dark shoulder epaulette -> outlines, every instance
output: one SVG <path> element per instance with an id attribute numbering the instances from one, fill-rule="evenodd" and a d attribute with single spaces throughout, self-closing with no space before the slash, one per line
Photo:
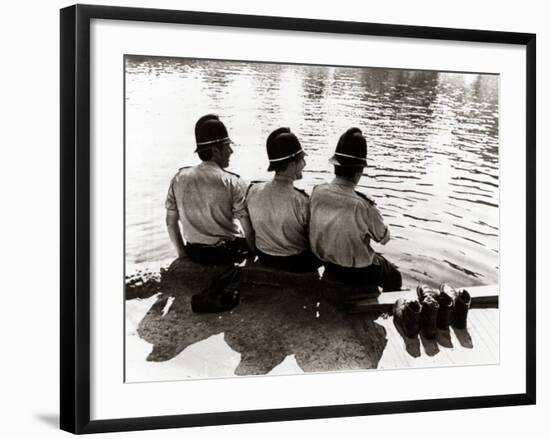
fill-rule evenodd
<path id="1" fill-rule="evenodd" d="M 355 193 L 365 200 L 371 205 L 376 205 L 375 201 L 371 199 L 366 195 L 358 191 L 355 191 Z"/>
<path id="2" fill-rule="evenodd" d="M 178 172 L 179 171 L 182 171 L 180 170 L 191 168 L 191 166 L 186 166 L 179 168 Z"/>
<path id="3" fill-rule="evenodd" d="M 223 170 L 223 171 L 230 174 L 235 176 L 239 178 L 241 178 L 240 175 L 237 174 L 230 171 L 228 171 L 224 169 Z"/>
<path id="4" fill-rule="evenodd" d="M 304 190 L 299 188 L 294 187 L 294 191 L 295 190 L 303 195 L 308 198 L 309 198 L 309 197 L 308 193 Z"/>
<path id="5" fill-rule="evenodd" d="M 246 195 L 247 197 L 251 188 L 254 184 L 263 183 L 265 182 L 260 180 L 259 180 L 255 180 L 250 182 L 247 188 Z"/>

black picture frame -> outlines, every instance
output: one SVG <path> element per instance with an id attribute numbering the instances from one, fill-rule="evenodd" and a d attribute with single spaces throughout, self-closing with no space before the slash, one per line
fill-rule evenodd
<path id="1" fill-rule="evenodd" d="M 61 274 L 60 425 L 62 429 L 74 433 L 89 433 L 246 423 L 413 412 L 535 404 L 536 398 L 536 204 L 536 151 L 536 38 L 534 34 L 321 20 L 136 8 L 75 5 L 60 10 L 60 60 L 61 108 L 60 112 L 61 218 L 60 226 Z M 490 396 L 292 408 L 121 419 L 90 420 L 90 214 L 90 23 L 92 19 L 122 20 L 279 30 L 285 30 L 425 39 L 522 45 L 526 48 L 526 177 L 526 323 L 525 393 Z"/>

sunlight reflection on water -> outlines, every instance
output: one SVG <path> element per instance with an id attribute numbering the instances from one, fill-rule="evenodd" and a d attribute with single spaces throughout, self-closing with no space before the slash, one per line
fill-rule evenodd
<path id="1" fill-rule="evenodd" d="M 359 126 L 368 137 L 368 167 L 359 188 L 374 198 L 392 230 L 393 240 L 384 247 L 377 247 L 404 272 L 406 284 L 412 285 L 419 281 L 435 284 L 445 281 L 461 286 L 498 283 L 499 255 L 498 76 L 360 68 L 327 67 L 157 58 L 128 57 L 126 74 L 126 256 L 129 263 L 164 260 L 175 255 L 164 227 L 164 201 L 170 179 L 179 167 L 195 164 L 193 128 L 196 120 L 205 113 L 219 113 L 236 145 L 229 169 L 240 174 L 245 180 L 268 179 L 265 146 L 265 138 L 275 127 L 288 126 L 297 134 L 308 154 L 304 178 L 296 184 L 309 192 L 314 185 L 332 179 L 332 168 L 327 161 L 341 133 L 351 126 Z"/>

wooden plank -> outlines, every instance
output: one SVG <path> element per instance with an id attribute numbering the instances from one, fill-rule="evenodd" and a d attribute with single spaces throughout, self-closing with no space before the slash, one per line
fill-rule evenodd
<path id="1" fill-rule="evenodd" d="M 488 328 L 489 326 L 491 330 L 495 330 L 498 334 L 500 330 L 500 317 L 498 313 L 494 314 L 495 313 L 488 313 L 483 315 L 488 323 Z"/>
<path id="2" fill-rule="evenodd" d="M 387 318 L 385 327 L 387 332 L 386 335 L 388 342 L 386 346 L 386 350 L 391 350 L 391 356 L 396 363 L 392 362 L 391 366 L 386 366 L 386 368 L 397 368 L 395 369 L 410 367 L 412 358 L 406 350 L 406 345 L 407 341 L 401 337 L 395 327 L 391 318 Z"/>
<path id="3" fill-rule="evenodd" d="M 417 294 L 415 289 L 400 291 L 383 293 L 376 297 L 359 300 L 354 303 L 349 305 L 347 309 L 348 313 L 375 312 L 385 312 L 390 313 L 396 300 L 400 298 L 411 300 L 417 300 Z M 498 285 L 490 285 L 486 286 L 466 287 L 472 298 L 471 308 L 482 308 L 487 307 L 494 308 L 498 307 Z"/>
<path id="4" fill-rule="evenodd" d="M 369 286 L 351 286 L 327 279 L 321 279 L 317 271 L 306 273 L 295 273 L 283 271 L 263 266 L 257 263 L 248 263 L 242 267 L 241 286 L 242 290 L 255 293 L 269 292 L 275 289 L 285 289 L 313 291 L 321 297 L 334 304 L 344 304 L 348 313 L 379 312 L 391 313 L 393 305 L 398 298 L 410 299 L 416 299 L 417 295 L 415 289 L 393 292 L 386 292 L 381 294 L 377 287 Z M 164 279 L 163 283 L 178 287 L 200 291 L 207 286 L 212 275 L 222 267 L 212 267 L 193 263 L 188 259 L 181 259 L 174 261 L 168 270 L 160 269 L 161 273 L 144 271 L 135 273 L 127 276 L 126 293 L 127 299 L 138 297 L 148 297 L 157 292 L 161 287 L 160 278 Z M 498 285 L 467 287 L 472 299 L 472 308 L 498 307 Z"/>
<path id="5" fill-rule="evenodd" d="M 379 369 L 391 369 L 437 367 L 465 365 L 492 364 L 498 363 L 499 359 L 498 328 L 492 325 L 485 326 L 487 322 L 498 320 L 498 309 L 474 309 L 469 313 L 468 328 L 462 331 L 452 327 L 446 331 L 438 330 L 438 336 L 433 340 L 424 340 L 421 335 L 407 340 L 396 330 L 391 317 L 381 317 L 375 321 L 386 329 L 387 345 L 378 365 Z"/>
<path id="6" fill-rule="evenodd" d="M 473 349 L 479 354 L 483 354 L 493 362 L 498 363 L 498 357 L 499 347 L 495 340 L 498 336 L 497 331 L 492 331 L 486 327 L 484 327 L 482 323 L 486 318 L 485 314 L 491 310 L 488 310 L 484 313 L 480 312 L 484 310 L 477 310 L 478 312 L 473 311 L 469 317 L 469 321 L 467 331 L 472 339 Z"/>
<path id="7" fill-rule="evenodd" d="M 257 294 L 263 292 L 271 292 L 275 289 L 307 290 L 318 294 L 330 302 L 339 303 L 377 297 L 380 293 L 379 288 L 371 286 L 351 286 L 326 279 L 321 279 L 317 271 L 302 273 L 294 273 L 264 266 L 258 263 L 252 263 L 248 263 L 242 265 L 240 282 L 242 290 Z M 172 287 L 179 288 L 190 287 L 199 291 L 206 286 L 217 270 L 222 270 L 223 266 L 207 266 L 194 263 L 188 259 L 183 258 L 173 262 L 168 270 L 161 270 L 161 277 Z M 140 297 L 143 287 L 152 276 L 158 274 L 149 272 L 144 274 L 139 272 L 127 277 L 127 298 Z M 159 284 L 155 277 L 155 285 L 158 290 Z"/>
<path id="8" fill-rule="evenodd" d="M 498 361 L 498 357 L 496 354 L 499 350 L 499 330 L 488 323 L 489 313 L 482 313 L 478 312 L 470 312 L 469 317 L 468 330 L 474 332 L 478 332 L 483 343 L 484 342 L 496 361 Z"/>
<path id="9" fill-rule="evenodd" d="M 473 325 L 474 327 L 479 329 L 482 333 L 487 335 L 489 343 L 493 346 L 498 346 L 498 330 L 494 330 L 496 329 L 490 325 L 487 319 L 487 316 L 483 314 L 477 314 L 471 311 L 468 315 L 469 319 L 476 317 L 477 319 Z"/>

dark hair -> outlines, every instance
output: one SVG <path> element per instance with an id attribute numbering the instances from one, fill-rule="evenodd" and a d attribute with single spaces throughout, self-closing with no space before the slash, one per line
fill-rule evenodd
<path id="1" fill-rule="evenodd" d="M 198 151 L 197 153 L 202 161 L 207 161 L 212 159 L 213 155 L 213 150 L 217 148 L 220 152 L 223 149 L 224 145 L 228 144 L 226 143 L 219 143 L 211 146 L 210 148 Z"/>
<path id="2" fill-rule="evenodd" d="M 355 176 L 358 171 L 362 172 L 364 168 L 362 167 L 357 167 L 341 166 L 335 165 L 334 168 L 334 172 L 336 176 L 349 180 L 352 180 Z"/>
<path id="3" fill-rule="evenodd" d="M 297 162 L 304 157 L 304 154 L 299 154 L 297 155 L 281 161 L 279 162 L 272 162 L 270 166 L 272 171 L 278 172 L 279 171 L 285 171 L 290 164 L 296 162 Z"/>
<path id="4" fill-rule="evenodd" d="M 198 151 L 197 153 L 199 157 L 202 161 L 208 161 L 212 159 L 213 153 L 212 149 L 210 148 L 208 149 L 206 149 Z"/>

